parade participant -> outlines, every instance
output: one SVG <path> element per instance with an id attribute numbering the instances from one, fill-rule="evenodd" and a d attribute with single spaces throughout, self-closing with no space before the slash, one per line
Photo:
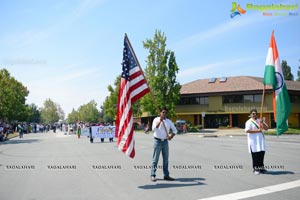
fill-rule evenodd
<path id="1" fill-rule="evenodd" d="M 153 120 L 152 129 L 154 132 L 154 145 L 153 158 L 151 172 L 151 181 L 156 181 L 156 173 L 157 165 L 159 160 L 160 152 L 162 152 L 163 164 L 163 168 L 164 180 L 174 181 L 173 180 L 175 179 L 169 176 L 168 164 L 169 160 L 169 151 L 168 140 L 171 140 L 177 132 L 177 130 L 172 121 L 167 118 L 168 111 L 165 107 L 160 110 L 160 116 L 157 117 Z M 172 134 L 170 136 L 169 133 L 170 129 L 172 130 Z"/>
<path id="2" fill-rule="evenodd" d="M 150 130 L 150 126 L 149 122 L 148 122 L 145 128 L 145 134 L 148 134 Z"/>
<path id="3" fill-rule="evenodd" d="M 24 131 L 23 133 L 24 129 L 24 128 L 22 124 L 18 124 L 17 128 L 19 133 L 19 138 L 23 138 L 23 137 Z"/>
<path id="4" fill-rule="evenodd" d="M 81 127 L 82 126 L 78 125 L 77 132 L 78 139 L 80 139 L 81 131 Z"/>
<path id="5" fill-rule="evenodd" d="M 90 124 L 88 125 L 89 129 L 89 133 L 90 137 L 89 136 L 90 140 L 90 143 L 93 143 L 94 137 L 93 139 L 92 130 L 92 124 Z"/>
<path id="6" fill-rule="evenodd" d="M 264 167 L 264 157 L 266 148 L 265 145 L 264 131 L 268 129 L 268 125 L 262 120 L 257 118 L 257 110 L 253 108 L 250 112 L 250 117 L 251 117 L 245 124 L 245 132 L 247 133 L 248 147 L 249 152 L 252 156 L 253 172 L 257 175 L 261 173 L 265 173 L 266 171 Z"/>

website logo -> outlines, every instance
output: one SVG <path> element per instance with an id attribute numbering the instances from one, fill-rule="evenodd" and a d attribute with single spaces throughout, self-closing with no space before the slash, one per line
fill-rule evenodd
<path id="1" fill-rule="evenodd" d="M 299 16 L 299 14 L 298 9 L 299 11 L 298 3 L 294 4 L 284 4 L 280 3 L 260 4 L 247 3 L 244 10 L 237 2 L 232 2 L 232 7 L 230 11 L 231 12 L 230 17 L 233 18 L 239 15 L 245 14 L 247 8 L 247 12 L 258 11 L 263 15 L 261 16 L 282 16 L 280 17 L 287 16 Z"/>
<path id="2" fill-rule="evenodd" d="M 233 18 L 238 15 L 245 14 L 246 12 L 246 10 L 242 8 L 241 7 L 238 3 L 238 6 L 236 2 L 232 2 L 232 7 L 230 17 Z"/>
<path id="3" fill-rule="evenodd" d="M 298 16 L 298 4 L 281 4 L 283 3 L 277 4 L 273 4 L 275 3 L 269 4 L 255 4 L 250 3 L 246 4 L 246 9 L 252 11 L 259 11 L 261 12 L 263 16 Z"/>

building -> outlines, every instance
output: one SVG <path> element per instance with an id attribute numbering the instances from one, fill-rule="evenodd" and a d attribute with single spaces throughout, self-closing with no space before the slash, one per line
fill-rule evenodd
<path id="1" fill-rule="evenodd" d="M 193 125 L 202 125 L 206 128 L 233 127 L 238 127 L 243 128 L 245 123 L 249 117 L 249 112 L 252 108 L 256 108 L 260 114 L 261 110 L 263 87 L 263 78 L 247 76 L 239 76 L 235 77 L 228 77 L 205 79 L 197 80 L 183 85 L 180 91 L 181 95 L 180 104 L 176 107 L 175 111 L 177 115 L 177 120 L 180 119 L 188 121 Z M 286 81 L 286 85 L 288 90 L 292 106 L 292 110 L 290 115 L 288 121 L 290 127 L 300 127 L 300 82 L 292 81 Z M 263 116 L 271 127 L 275 127 L 276 125 L 274 121 L 272 98 L 273 92 L 270 86 L 266 86 L 263 110 Z"/>

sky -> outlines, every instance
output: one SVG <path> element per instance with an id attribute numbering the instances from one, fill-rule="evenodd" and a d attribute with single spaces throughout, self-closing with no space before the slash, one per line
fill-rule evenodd
<path id="1" fill-rule="evenodd" d="M 235 1 L 246 13 L 230 18 L 233 1 L 191 0 L 48 0 L 29 0 L 25 1 L 9 0 L 0 0 L 0 69 L 4 68 L 8 70 L 10 74 L 28 88 L 30 92 L 25 103 L 29 104 L 34 103 L 39 107 L 43 106 L 44 101 L 49 98 L 61 106 L 67 116 L 73 109 L 77 110 L 82 105 L 95 100 L 99 110 L 105 99 L 109 94 L 107 87 L 114 84 L 117 76 L 121 74 L 124 36 L 126 32 L 143 70 L 146 66 L 146 60 L 149 53 L 143 46 L 143 41 L 153 38 L 156 30 L 162 31 L 167 38 L 166 48 L 174 52 L 179 69 L 177 79 L 180 84 L 184 84 L 200 79 L 239 76 L 250 76 L 263 77 L 266 58 L 271 35 L 273 30 L 277 44 L 280 60 L 286 60 L 295 78 L 300 64 L 300 1 L 241 0 Z M 260 5 L 297 5 L 293 11 L 279 10 L 267 10 L 263 12 L 256 10 L 247 9 L 247 4 Z M 265 17 L 264 14 L 273 14 Z"/>

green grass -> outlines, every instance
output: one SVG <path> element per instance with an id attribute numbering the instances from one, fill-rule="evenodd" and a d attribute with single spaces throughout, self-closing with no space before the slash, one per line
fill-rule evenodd
<path id="1" fill-rule="evenodd" d="M 282 134 L 300 134 L 300 128 L 290 128 L 284 133 Z M 266 131 L 265 134 L 268 135 L 277 135 L 276 129 L 271 129 L 273 130 Z"/>

